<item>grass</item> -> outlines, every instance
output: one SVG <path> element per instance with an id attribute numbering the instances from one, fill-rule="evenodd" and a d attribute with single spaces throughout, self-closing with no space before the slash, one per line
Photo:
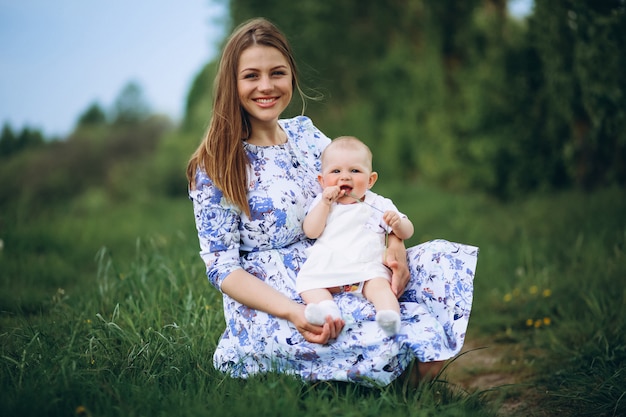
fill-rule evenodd
<path id="1" fill-rule="evenodd" d="M 208 285 L 198 251 L 190 203 L 186 199 L 113 204 L 94 191 L 64 208 L 38 213 L 1 212 L 3 249 L 0 253 L 0 374 L 2 379 L 1 415 L 185 416 L 204 415 L 396 416 L 493 416 L 507 391 L 464 390 L 444 374 L 437 382 L 411 390 L 398 382 L 379 390 L 341 383 L 304 384 L 288 376 L 270 374 L 246 380 L 234 380 L 215 371 L 211 364 L 212 353 L 224 326 L 219 293 Z M 525 383 L 536 387 L 538 410 L 555 410 L 553 415 L 626 415 L 626 328 L 625 252 L 626 248 L 626 199 L 620 189 L 607 189 L 591 194 L 569 192 L 553 196 L 537 196 L 505 205 L 477 195 L 454 195 L 426 187 L 377 186 L 377 191 L 387 194 L 415 222 L 416 234 L 409 244 L 440 237 L 481 246 L 469 336 L 512 347 L 511 351 L 537 354 L 522 365 L 498 365 L 503 372 L 524 372 Z M 525 395 L 523 385 L 517 395 Z"/>

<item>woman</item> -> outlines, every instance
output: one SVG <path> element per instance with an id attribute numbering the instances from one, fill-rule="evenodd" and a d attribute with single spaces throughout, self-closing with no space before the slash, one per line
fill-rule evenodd
<path id="1" fill-rule="evenodd" d="M 253 19 L 235 29 L 224 48 L 214 86 L 213 116 L 206 136 L 190 160 L 187 171 L 201 250 L 210 283 L 222 292 L 226 329 L 218 344 L 213 360 L 216 368 L 238 378 L 261 372 L 273 371 L 297 375 L 305 380 L 340 380 L 385 385 L 400 375 L 417 358 L 420 377 L 436 374 L 445 360 L 459 353 L 464 339 L 472 300 L 472 285 L 478 248 L 441 241 L 430 242 L 405 251 L 401 240 L 390 237 L 387 264 L 392 270 L 392 289 L 400 297 L 402 322 L 398 335 L 389 338 L 378 329 L 372 304 L 347 293 L 334 295 L 345 320 L 328 318 L 322 326 L 308 323 L 304 315 L 305 306 L 295 290 L 295 277 L 305 258 L 305 249 L 313 243 L 303 234 L 302 225 L 306 208 L 321 189 L 317 179 L 320 168 L 320 154 L 330 140 L 304 116 L 284 120 L 278 119 L 291 100 L 294 90 L 301 94 L 292 52 L 284 35 L 266 19 Z"/>

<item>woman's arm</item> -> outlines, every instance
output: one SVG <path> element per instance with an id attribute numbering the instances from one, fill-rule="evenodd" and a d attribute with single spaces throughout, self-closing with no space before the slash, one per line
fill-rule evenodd
<path id="1" fill-rule="evenodd" d="M 307 341 L 322 344 L 338 335 L 344 324 L 341 320 L 334 322 L 330 321 L 322 326 L 310 325 L 304 317 L 304 306 L 296 302 L 244 270 L 241 265 L 239 250 L 240 235 L 238 230 L 241 212 L 225 201 L 221 193 L 202 171 L 197 176 L 195 186 L 190 189 L 190 197 L 193 203 L 196 224 L 201 251 L 200 254 L 207 268 L 207 276 L 211 284 L 217 289 L 250 308 L 257 309 L 292 322 Z"/>
<path id="2" fill-rule="evenodd" d="M 393 234 L 389 234 L 388 245 L 384 264 L 392 270 L 391 285 L 392 290 L 398 299 L 402 295 L 409 280 L 410 276 L 406 256 L 406 249 L 403 240 L 398 238 Z"/>
<path id="3" fill-rule="evenodd" d="M 222 283 L 221 290 L 235 300 L 248 307 L 268 313 L 291 322 L 308 342 L 324 344 L 338 336 L 345 324 L 340 318 L 333 321 L 329 318 L 323 326 L 314 325 L 309 323 L 304 316 L 304 305 L 296 302 L 242 269 L 238 269 L 229 274 Z"/>

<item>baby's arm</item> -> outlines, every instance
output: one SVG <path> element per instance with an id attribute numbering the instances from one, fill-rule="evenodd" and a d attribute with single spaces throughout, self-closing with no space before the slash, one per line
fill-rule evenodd
<path id="1" fill-rule="evenodd" d="M 331 186 L 325 188 L 321 199 L 308 213 L 305 218 L 303 224 L 303 229 L 307 237 L 314 239 L 318 238 L 321 235 L 325 228 L 327 218 L 332 204 L 338 197 L 340 193 L 340 190 L 338 186 Z"/>
<path id="2" fill-rule="evenodd" d="M 414 228 L 412 223 L 407 217 L 401 216 L 398 212 L 392 211 L 386 211 L 383 215 L 383 219 L 385 223 L 391 227 L 394 234 L 400 239 L 404 240 L 410 238 L 414 232 Z"/>

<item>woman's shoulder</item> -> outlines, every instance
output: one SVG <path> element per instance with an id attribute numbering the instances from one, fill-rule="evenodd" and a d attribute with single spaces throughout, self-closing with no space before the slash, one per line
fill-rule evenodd
<path id="1" fill-rule="evenodd" d="M 311 127 L 314 127 L 312 120 L 308 117 L 303 115 L 299 115 L 291 118 L 284 119 L 280 119 L 279 122 L 283 128 Z"/>
<path id="2" fill-rule="evenodd" d="M 326 141 L 330 141 L 314 124 L 312 120 L 306 116 L 302 115 L 291 118 L 278 120 L 281 126 L 292 138 L 319 139 Z"/>
<path id="3" fill-rule="evenodd" d="M 200 167 L 197 167 L 195 172 L 194 181 L 195 187 L 196 189 L 201 188 L 214 185 L 213 184 L 213 183 L 205 171 L 205 170 Z"/>
<path id="4" fill-rule="evenodd" d="M 213 182 L 204 170 L 200 167 L 198 167 L 195 173 L 193 185 L 189 187 L 189 195 L 191 199 L 197 198 L 198 196 L 207 194 L 212 196 L 213 199 L 221 200 L 223 193 L 215 186 Z"/>

